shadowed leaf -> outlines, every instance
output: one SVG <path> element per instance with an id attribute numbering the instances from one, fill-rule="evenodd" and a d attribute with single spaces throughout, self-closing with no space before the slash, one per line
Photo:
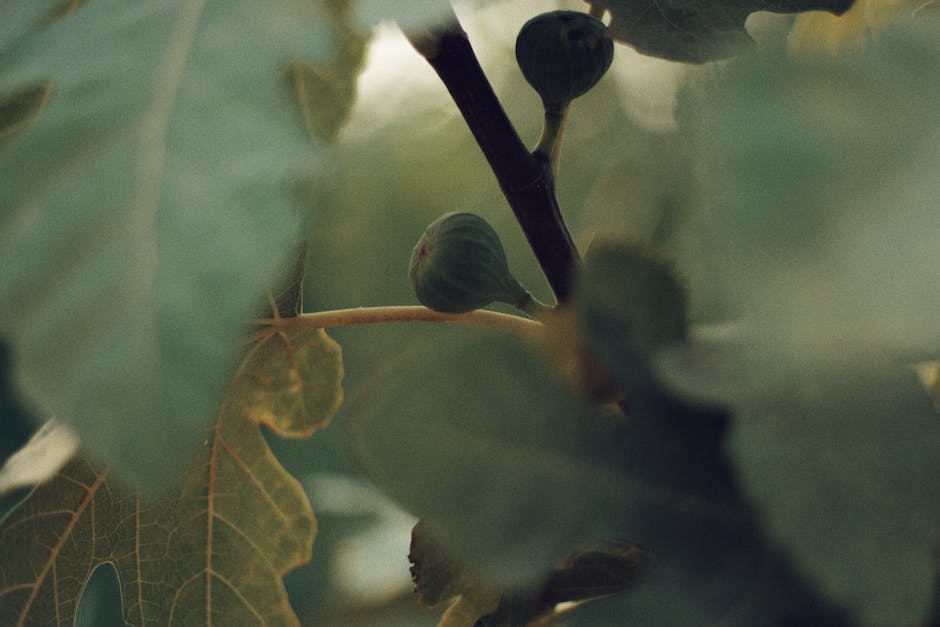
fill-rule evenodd
<path id="1" fill-rule="evenodd" d="M 52 87 L 49 82 L 35 84 L 8 95 L 0 95 L 0 141 L 5 140 L 24 128 L 33 118 L 37 116 L 45 105 Z"/>
<path id="2" fill-rule="evenodd" d="M 114 478 L 110 469 L 82 457 L 71 462 L 48 483 L 41 484 L 0 523 L 0 544 L 5 548 L 0 563 L 0 625 L 71 625 L 84 584 L 99 565 L 112 563 L 120 578 L 125 620 L 133 625 L 298 625 L 280 579 L 286 572 L 309 561 L 317 523 L 300 484 L 282 469 L 265 442 L 258 423 L 266 423 L 287 437 L 304 437 L 326 424 L 342 397 L 339 383 L 342 371 L 338 345 L 319 330 L 287 335 L 270 329 L 251 349 L 231 385 L 216 422 L 177 489 L 160 497 L 140 494 Z"/>
<path id="3" fill-rule="evenodd" d="M 663 372 L 687 391 L 702 390 L 710 400 L 728 404 L 738 415 L 729 444 L 744 492 L 752 499 L 771 537 L 791 554 L 797 567 L 834 602 L 842 604 L 866 625 L 912 625 L 923 619 L 930 599 L 940 506 L 940 418 L 909 364 L 935 358 L 940 339 L 936 319 L 940 290 L 930 269 L 937 264 L 940 114 L 939 31 L 919 33 L 907 19 L 896 29 L 886 29 L 859 54 L 774 60 L 751 57 L 734 63 L 689 102 L 687 124 L 701 171 L 702 202 L 695 220 L 702 246 L 686 266 L 699 296 L 741 317 L 737 339 L 694 346 Z"/>
<path id="4" fill-rule="evenodd" d="M 588 0 L 594 5 L 608 9 L 612 16 L 609 31 L 612 37 L 635 48 L 642 53 L 677 61 L 699 63 L 731 56 L 749 47 L 753 42 L 744 27 L 747 16 L 756 11 L 767 11 L 779 13 L 796 13 L 805 11 L 822 10 L 840 14 L 849 9 L 854 0 L 607 0 Z"/>
<path id="5" fill-rule="evenodd" d="M 618 593 L 636 586 L 649 570 L 650 554 L 633 544 L 617 541 L 606 542 L 594 548 L 576 553 L 552 570 L 543 580 L 525 588 L 501 589 L 487 582 L 448 552 L 435 540 L 426 523 L 420 521 L 413 529 L 409 556 L 416 593 L 420 602 L 434 607 L 448 601 L 453 601 L 442 617 L 438 627 L 487 626 L 503 625 L 508 626 L 528 625 L 553 616 L 557 604 L 574 601 L 582 601 Z"/>
<path id="6" fill-rule="evenodd" d="M 653 251 L 636 244 L 610 241 L 597 244 L 588 251 L 576 291 L 574 307 L 581 320 L 589 347 L 600 356 L 629 393 L 641 393 L 648 386 L 650 361 L 658 349 L 685 340 L 687 329 L 687 293 L 672 265 Z"/>

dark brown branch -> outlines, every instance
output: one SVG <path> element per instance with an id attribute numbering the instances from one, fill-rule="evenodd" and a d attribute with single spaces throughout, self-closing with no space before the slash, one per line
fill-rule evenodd
<path id="1" fill-rule="evenodd" d="M 557 203 L 551 166 L 547 160 L 533 156 L 521 140 L 502 107 L 479 63 L 466 35 L 454 16 L 452 23 L 432 33 L 406 33 L 412 44 L 428 61 L 447 88 L 486 158 L 538 261 L 557 299 L 564 302 L 569 296 L 575 272 L 580 260 Z"/>

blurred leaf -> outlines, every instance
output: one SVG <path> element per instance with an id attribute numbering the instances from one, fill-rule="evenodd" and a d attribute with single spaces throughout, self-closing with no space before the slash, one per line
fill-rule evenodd
<path id="1" fill-rule="evenodd" d="M 471 334 L 473 341 L 455 341 L 453 337 L 439 337 L 398 365 L 395 379 L 387 378 L 360 400 L 358 421 L 349 423 L 354 450 L 372 479 L 417 516 L 424 518 L 447 550 L 498 585 L 522 581 L 542 574 L 578 545 L 602 535 L 608 520 L 587 513 L 600 511 L 602 502 L 616 499 L 616 478 L 590 462 L 602 435 L 590 411 L 566 392 L 518 339 Z"/>
<path id="2" fill-rule="evenodd" d="M 316 140 L 334 142 L 350 114 L 355 101 L 358 75 L 364 64 L 369 36 L 367 32 L 360 31 L 352 21 L 352 5 L 346 0 L 334 0 L 324 3 L 340 44 L 329 63 L 312 63 L 294 60 L 289 67 L 288 75 L 295 92 L 295 97 L 307 129 Z"/>
<path id="3" fill-rule="evenodd" d="M 912 625 L 925 617 L 933 589 L 934 560 L 940 515 L 940 476 L 936 462 L 940 453 L 940 416 L 909 368 L 864 354 L 846 354 L 844 362 L 829 370 L 795 371 L 779 382 L 776 396 L 750 400 L 744 406 L 731 443 L 747 491 L 758 500 L 771 533 L 785 543 L 801 564 L 835 599 L 848 605 L 868 624 Z"/>
<path id="4" fill-rule="evenodd" d="M 602 538 L 626 536 L 645 546 L 676 545 L 676 529 L 726 527 L 736 532 L 748 518 L 721 499 L 687 442 L 661 447 L 658 433 L 640 426 L 654 421 L 604 419 L 574 398 L 545 366 L 517 339 L 488 334 L 462 333 L 462 342 L 444 334 L 414 347 L 410 358 L 395 362 L 395 376 L 382 379 L 351 408 L 358 420 L 346 420 L 355 453 L 372 480 L 428 524 L 443 548 L 492 585 L 503 588 L 529 585 L 540 580 L 567 555 Z"/>
<path id="5" fill-rule="evenodd" d="M 314 171 L 321 151 L 306 140 L 283 78 L 291 57 L 322 59 L 330 49 L 331 33 L 315 2 L 283 0 L 262 5 L 245 0 L 165 1 L 139 6 L 111 0 L 95 0 L 51 21 L 47 19 L 62 2 L 15 3 L 3 10 L 17 26 L 1 33 L 0 85 L 52 85 L 52 95 L 42 114 L 0 152 L 0 231 L 0 303 L 5 313 L 0 329 L 17 351 L 17 380 L 34 403 L 73 426 L 94 453 L 114 465 L 121 474 L 153 487 L 169 480 L 192 439 L 221 399 L 257 294 L 262 294 L 295 247 L 299 223 L 289 177 Z"/>
<path id="6" fill-rule="evenodd" d="M 594 244 L 585 257 L 583 271 L 577 287 L 574 307 L 581 316 L 590 349 L 601 356 L 629 393 L 642 393 L 649 381 L 650 360 L 658 349 L 684 340 L 687 332 L 687 299 L 685 287 L 680 283 L 671 264 L 653 251 L 639 245 L 608 241 Z"/>
<path id="7" fill-rule="evenodd" d="M 419 522 L 413 530 L 409 558 L 413 564 L 411 571 L 419 601 L 432 606 L 457 598 L 442 617 L 439 627 L 516 625 L 527 625 L 552 615 L 557 604 L 574 601 L 582 601 L 618 593 L 636 585 L 649 570 L 650 555 L 633 544 L 609 541 L 592 549 L 576 553 L 559 565 L 544 579 L 522 589 L 499 589 L 487 583 L 439 545 L 424 522 Z"/>
<path id="8" fill-rule="evenodd" d="M 929 270 L 938 263 L 940 135 L 940 85 L 934 75 L 940 56 L 936 36 L 907 29 L 883 32 L 877 44 L 854 56 L 794 61 L 742 60 L 702 90 L 687 115 L 703 177 L 704 204 L 699 214 L 702 247 L 687 256 L 694 287 L 716 296 L 742 315 L 740 340 L 720 351 L 672 361 L 665 375 L 685 390 L 706 390 L 710 399 L 731 403 L 739 415 L 731 446 L 747 494 L 753 497 L 772 534 L 794 556 L 797 565 L 836 602 L 843 604 L 867 624 L 914 624 L 925 616 L 932 574 L 929 553 L 938 533 L 940 418 L 907 364 L 934 356 L 940 341 L 934 313 L 940 305 L 940 287 Z"/>
<path id="9" fill-rule="evenodd" d="M 635 48 L 642 53 L 677 61 L 699 63 L 727 57 L 738 53 L 753 43 L 744 27 L 747 16 L 756 11 L 768 11 L 780 13 L 796 13 L 805 11 L 822 10 L 840 14 L 848 10 L 854 0 L 718 0 L 658 0 L 652 3 L 647 0 L 588 0 L 594 5 L 606 8 L 611 12 L 610 33 L 612 37 Z"/>
<path id="10" fill-rule="evenodd" d="M 37 0 L 29 2 L 6 3 L 3 9 L 3 20 L 0 20 L 0 53 L 5 53 L 16 45 L 19 40 L 29 37 L 48 23 L 48 18 L 60 6 L 60 0 Z"/>
<path id="11" fill-rule="evenodd" d="M 921 383 L 926 391 L 934 400 L 934 402 L 940 404 L 940 361 L 935 360 L 931 361 L 923 362 L 914 365 L 915 370 Z"/>
<path id="12" fill-rule="evenodd" d="M 907 30 L 884 33 L 882 44 L 857 55 L 832 59 L 808 59 L 797 62 L 744 58 L 696 94 L 688 93 L 686 123 L 700 168 L 704 202 L 696 216 L 699 246 L 688 250 L 684 267 L 700 297 L 719 299 L 729 310 L 747 314 L 748 334 L 762 343 L 756 353 L 822 356 L 830 345 L 857 343 L 876 347 L 891 346 L 917 360 L 933 357 L 940 340 L 933 312 L 940 308 L 940 284 L 926 270 L 938 262 L 935 233 L 939 232 L 940 160 L 940 84 L 933 75 L 940 60 L 940 36 L 920 36 Z"/>
<path id="13" fill-rule="evenodd" d="M 169 491 L 163 496 L 144 495 L 113 479 L 110 469 L 81 457 L 71 462 L 49 482 L 39 486 L 0 523 L 3 580 L 0 586 L 0 622 L 7 624 L 71 625 L 84 584 L 100 564 L 112 563 L 121 578 L 125 620 L 134 625 L 186 623 L 240 625 L 298 625 L 280 579 L 284 573 L 309 561 L 317 524 L 300 484 L 279 465 L 261 435 L 260 422 L 289 437 L 304 437 L 327 423 L 341 396 L 339 347 L 321 329 L 290 335 L 271 330 L 251 348 L 233 382 L 212 433 L 190 465 L 177 492 Z"/>
<path id="14" fill-rule="evenodd" d="M 0 94 L 0 141 L 5 140 L 24 128 L 34 117 L 38 115 L 47 102 L 52 84 L 47 82 L 34 84 L 19 90 L 11 94 Z"/>
<path id="15" fill-rule="evenodd" d="M 856 2 L 842 17 L 820 12 L 812 12 L 797 16 L 788 37 L 789 50 L 799 55 L 856 53 L 883 29 L 910 19 L 915 8 L 922 3 L 918 0 L 868 0 L 864 2 Z"/>

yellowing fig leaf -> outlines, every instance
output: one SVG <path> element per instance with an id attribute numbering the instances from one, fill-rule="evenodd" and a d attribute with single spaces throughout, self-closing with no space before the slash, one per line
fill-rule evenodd
<path id="1" fill-rule="evenodd" d="M 340 347 L 320 329 L 289 334 L 270 329 L 252 346 L 231 383 L 213 429 L 176 490 L 161 497 L 148 497 L 114 480 L 109 469 L 84 458 L 75 459 L 50 481 L 40 485 L 0 523 L 0 625 L 71 625 L 85 583 L 100 564 L 111 563 L 120 577 L 124 619 L 132 625 L 298 625 L 280 577 L 310 559 L 317 521 L 299 483 L 280 466 L 262 436 L 259 423 L 266 423 L 284 437 L 305 437 L 326 424 L 342 399 Z"/>

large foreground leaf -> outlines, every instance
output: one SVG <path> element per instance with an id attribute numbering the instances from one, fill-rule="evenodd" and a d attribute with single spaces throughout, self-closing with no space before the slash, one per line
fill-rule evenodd
<path id="1" fill-rule="evenodd" d="M 385 381 L 361 401 L 362 419 L 352 423 L 356 452 L 373 479 L 413 513 L 425 519 L 455 555 L 497 583 L 526 581 L 552 565 L 581 543 L 600 537 L 612 520 L 599 511 L 604 499 L 615 500 L 618 490 L 615 476 L 590 462 L 593 441 L 601 442 L 601 434 L 591 429 L 592 414 L 564 389 L 517 339 L 486 335 L 466 339 L 440 338 L 433 343 L 425 343 L 401 364 L 400 376 Z M 593 510 L 600 512 L 596 518 L 586 515 Z"/>
<path id="2" fill-rule="evenodd" d="M 568 555 L 603 538 L 623 537 L 654 549 L 674 549 L 693 536 L 722 526 L 737 532 L 748 517 L 701 488 L 709 481 L 693 458 L 670 464 L 686 448 L 660 446 L 651 430 L 630 427 L 635 421 L 600 415 L 571 394 L 529 348 L 514 338 L 470 333 L 458 339 L 435 335 L 433 342 L 416 344 L 412 357 L 397 363 L 396 377 L 386 379 L 358 403 L 361 419 L 351 423 L 355 451 L 373 480 L 426 522 L 443 548 L 494 587 L 533 585 Z"/>
<path id="3" fill-rule="evenodd" d="M 852 5 L 852 0 L 591 0 L 592 4 L 606 8 L 611 11 L 610 35 L 616 39 L 632 46 L 642 53 L 683 62 L 704 62 L 733 55 L 753 43 L 744 27 L 747 16 L 756 11 L 787 13 L 820 10 L 841 14 Z"/>
<path id="4" fill-rule="evenodd" d="M 168 479 L 194 433 L 207 426 L 236 361 L 245 323 L 275 271 L 293 250 L 299 222 L 291 196 L 290 176 L 314 171 L 319 149 L 308 141 L 285 75 L 293 56 L 323 61 L 334 46 L 317 2 L 282 0 L 262 4 L 248 0 L 165 0 L 140 4 L 108 0 L 88 0 L 56 19 L 49 19 L 64 2 L 38 0 L 3 4 L 0 13 L 0 93 L 18 103 L 17 132 L 0 145 L 0 268 L 0 331 L 14 346 L 18 382 L 44 415 L 52 414 L 75 428 L 93 454 L 117 466 L 122 474 L 152 486 Z M 47 105 L 36 114 L 49 85 Z"/>
<path id="5" fill-rule="evenodd" d="M 738 415 L 731 446 L 747 493 L 753 497 L 774 537 L 792 553 L 799 567 L 833 599 L 854 611 L 868 625 L 916 624 L 928 610 L 940 510 L 940 419 L 908 364 L 934 356 L 940 343 L 935 313 L 940 305 L 940 290 L 931 270 L 938 262 L 940 93 L 935 71 L 940 57 L 937 32 L 921 36 L 907 24 L 905 32 L 882 32 L 879 43 L 856 55 L 832 60 L 806 59 L 798 63 L 749 60 L 727 70 L 689 110 L 708 203 L 697 232 L 703 243 L 689 266 L 702 296 L 744 315 L 739 341 L 716 350 L 689 352 L 663 367 L 664 376 L 681 388 L 735 405 Z"/>
<path id="6" fill-rule="evenodd" d="M 125 620 L 133 625 L 298 625 L 281 582 L 283 573 L 308 561 L 317 524 L 300 484 L 281 468 L 263 439 L 259 422 L 288 437 L 303 437 L 325 424 L 341 400 L 339 346 L 319 330 L 288 335 L 270 331 L 254 346 L 230 388 L 214 428 L 190 466 L 179 489 L 160 498 L 140 493 L 115 480 L 109 468 L 80 457 L 69 464 L 49 482 L 41 485 L 0 524 L 0 624 L 71 625 L 83 587 L 93 571 L 104 562 L 114 565 L 120 578 Z"/>

